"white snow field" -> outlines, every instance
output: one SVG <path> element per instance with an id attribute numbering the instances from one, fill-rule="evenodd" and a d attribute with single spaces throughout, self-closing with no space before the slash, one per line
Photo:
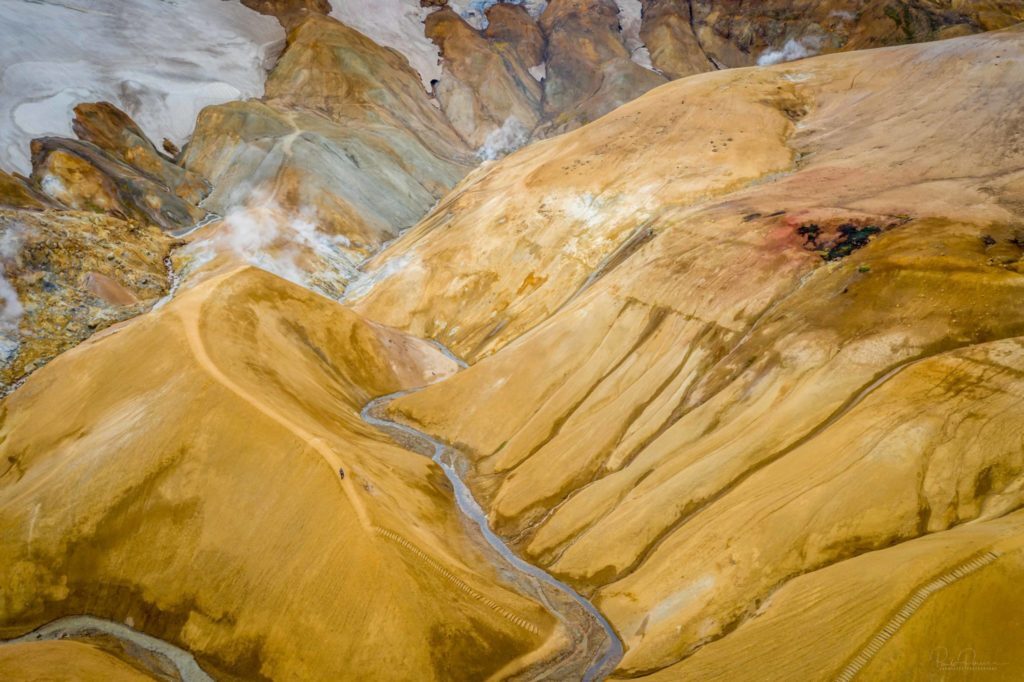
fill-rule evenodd
<path id="1" fill-rule="evenodd" d="M 81 102 L 108 100 L 129 113 L 158 145 L 165 136 L 180 146 L 191 134 L 198 112 L 207 105 L 262 95 L 267 66 L 283 46 L 284 31 L 273 17 L 259 15 L 236 2 L 217 0 L 0 0 L 0 168 L 26 173 L 30 170 L 28 142 L 35 136 L 71 134 L 72 107 Z"/>

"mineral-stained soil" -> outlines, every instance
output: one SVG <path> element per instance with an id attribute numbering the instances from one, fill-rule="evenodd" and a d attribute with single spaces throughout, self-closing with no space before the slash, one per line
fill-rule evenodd
<path id="1" fill-rule="evenodd" d="M 1016 675 L 1024 659 L 1012 592 L 1021 575 L 1021 412 L 1024 324 L 1021 226 L 1024 222 L 1024 120 L 1015 104 L 1024 94 L 1020 28 L 934 43 L 830 56 L 767 69 L 725 71 L 689 78 L 658 89 L 579 131 L 530 147 L 464 182 L 425 221 L 371 263 L 359 309 L 372 318 L 442 341 L 475 363 L 467 371 L 392 404 L 394 414 L 472 454 L 469 480 L 496 527 L 527 557 L 590 594 L 616 627 L 627 649 L 617 674 L 668 679 L 827 678 L 871 670 L 881 678 L 926 660 L 934 642 L 952 651 L 970 623 L 978 651 Z"/>
<path id="2" fill-rule="evenodd" d="M 261 97 L 208 106 L 185 149 L 157 148 L 132 119 L 108 102 L 79 103 L 70 137 L 38 137 L 31 176 L 0 173 L 0 640 L 13 639 L 71 615 L 123 624 L 187 652 L 215 679 L 579 679 L 594 628 L 495 555 L 454 483 L 467 481 L 491 528 L 523 559 L 575 589 L 605 616 L 624 647 L 615 679 L 901 679 L 955 670 L 965 657 L 1008 680 L 1024 677 L 1021 580 L 1024 576 L 1024 111 L 1024 19 L 1018 2 L 647 2 L 639 37 L 624 35 L 619 2 L 578 0 L 490 8 L 470 21 L 439 8 L 424 27 L 443 59 L 430 92 L 405 55 L 338 21 L 327 2 L 246 2 L 281 19 L 289 38 Z M 138 679 L 153 672 L 124 640 L 77 637 L 0 644 L 0 678 Z M 399 17 L 418 31 L 424 7 L 382 0 L 373 19 Z M 409 425 L 397 444 L 362 418 L 373 405 L 380 423 Z M 422 454 L 440 440 L 457 450 L 448 472 Z"/>

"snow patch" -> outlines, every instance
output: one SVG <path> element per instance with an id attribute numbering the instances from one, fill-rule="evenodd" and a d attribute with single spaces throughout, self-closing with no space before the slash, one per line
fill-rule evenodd
<path id="1" fill-rule="evenodd" d="M 71 136 L 72 107 L 81 102 L 110 101 L 131 115 L 152 140 L 168 137 L 180 147 L 191 134 L 197 114 L 203 107 L 241 98 L 262 96 L 267 67 L 283 45 L 284 32 L 275 19 L 255 13 L 238 3 L 219 0 L 77 0 L 65 3 L 24 0 L 0 0 L 0 153 L 0 166 L 26 173 L 30 170 L 28 143 L 34 137 L 45 135 Z"/>
<path id="2" fill-rule="evenodd" d="M 644 44 L 631 53 L 631 60 L 641 66 L 649 70 L 657 72 L 651 60 L 651 56 L 648 49 Z"/>
<path id="3" fill-rule="evenodd" d="M 807 37 L 800 39 L 789 39 L 780 50 L 768 50 L 759 56 L 757 63 L 760 67 L 800 59 L 818 54 L 821 43 L 820 38 L 812 37 Z"/>
<path id="4" fill-rule="evenodd" d="M 448 4 L 455 11 L 468 23 L 478 29 L 486 28 L 488 24 L 485 11 L 496 4 L 511 4 L 524 6 L 532 17 L 536 19 L 547 6 L 547 0 L 450 0 Z"/>
<path id="5" fill-rule="evenodd" d="M 514 116 L 509 116 L 504 122 L 502 126 L 488 134 L 483 145 L 477 151 L 477 157 L 484 161 L 496 160 L 509 154 L 526 144 L 529 140 L 530 130 Z"/>
<path id="6" fill-rule="evenodd" d="M 535 66 L 529 68 L 528 71 L 538 82 L 542 82 L 546 77 L 546 63 L 543 62 Z"/>
<path id="7" fill-rule="evenodd" d="M 649 52 L 640 37 L 642 8 L 640 0 L 615 0 L 619 10 L 619 21 L 625 46 L 634 62 L 647 69 L 653 70 Z"/>
<path id="8" fill-rule="evenodd" d="M 440 51 L 425 35 L 424 22 L 427 16 L 439 8 L 433 7 L 421 7 L 418 0 L 375 0 L 371 3 L 366 0 L 331 0 L 332 9 L 330 16 L 367 36 L 380 45 L 394 49 L 406 57 L 413 69 L 419 73 L 427 92 L 433 92 L 432 82 L 441 80 L 442 75 Z M 487 23 L 485 13 L 488 8 L 500 2 L 524 6 L 533 18 L 537 18 L 547 5 L 546 0 L 450 0 L 449 6 L 471 25 L 478 29 L 485 28 Z M 627 0 L 635 3 L 639 6 L 639 0 Z"/>
<path id="9" fill-rule="evenodd" d="M 440 54 L 437 46 L 425 36 L 424 19 L 437 8 L 421 8 L 418 0 L 375 0 L 371 3 L 366 0 L 331 0 L 332 10 L 329 15 L 365 35 L 380 45 L 391 48 L 404 55 L 414 70 L 419 73 L 427 92 L 432 90 L 431 82 L 441 78 Z"/>

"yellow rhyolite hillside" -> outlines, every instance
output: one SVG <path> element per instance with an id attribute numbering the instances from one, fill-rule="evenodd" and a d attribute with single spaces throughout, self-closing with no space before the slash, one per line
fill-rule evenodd
<path id="1" fill-rule="evenodd" d="M 1024 30 L 1016 28 L 939 42 L 833 55 L 771 67 L 713 71 L 663 85 L 590 124 L 469 172 L 473 157 L 399 55 L 324 17 L 296 22 L 264 99 L 208 108 L 180 162 L 214 184 L 207 203 L 231 215 L 218 224 L 163 236 L 150 225 L 60 208 L 95 210 L 95 200 L 171 196 L 177 172 L 158 180 L 106 157 L 138 147 L 138 135 L 92 135 L 110 148 L 57 139 L 38 146 L 40 169 L 95 179 L 54 198 L 13 175 L 5 178 L 6 224 L 63 224 L 34 231 L 8 269 L 30 319 L 60 342 L 31 342 L 31 323 L 17 329 L 33 360 L 9 377 L 36 370 L 0 407 L 0 638 L 13 639 L 64 616 L 85 615 L 127 625 L 185 651 L 217 679 L 577 679 L 601 644 L 530 580 L 500 563 L 453 501 L 453 488 L 437 463 L 392 442 L 359 415 L 372 398 L 410 389 L 383 411 L 462 450 L 456 462 L 495 529 L 522 557 L 578 589 L 605 615 L 626 648 L 613 677 L 662 679 L 903 679 L 945 674 L 965 654 L 1007 680 L 1024 676 L 1024 553 L 1024 272 Z M 0 678 L 22 679 L 57 662 L 84 678 L 129 679 L 152 672 L 135 649 L 75 637 L 0 645 Z M 111 259 L 93 240 L 80 239 L 87 260 L 70 261 L 37 234 L 62 235 L 78 226 L 127 239 Z M 287 256 L 298 280 L 346 297 L 339 303 L 247 264 Z M 237 246 L 254 227 L 300 220 L 253 256 Z M 606 110 L 607 99 L 576 87 L 564 93 L 580 122 Z M 287 241 L 315 223 L 349 271 L 308 245 Z M 96 289 L 79 307 L 43 309 L 80 280 Z M 358 264 L 460 180 L 425 217 L 357 271 Z M 428 340 L 440 341 L 471 364 L 465 370 Z M 620 72 L 636 70 L 615 47 Z M 577 12 L 563 29 L 586 29 Z"/>
<path id="2" fill-rule="evenodd" d="M 1011 675 L 1024 662 L 1013 585 L 1020 575 L 1024 323 L 1024 147 L 1022 31 L 1012 30 L 955 40 L 819 58 L 776 67 L 709 73 L 663 86 L 580 131 L 537 144 L 467 178 L 428 218 L 374 261 L 358 309 L 374 319 L 441 340 L 477 363 L 455 377 L 393 403 L 394 414 L 461 447 L 473 463 L 468 478 L 495 526 L 527 557 L 592 595 L 627 647 L 619 675 L 663 674 L 665 679 L 828 678 L 855 664 L 883 679 L 926 663 L 932 649 L 971 646 Z"/>

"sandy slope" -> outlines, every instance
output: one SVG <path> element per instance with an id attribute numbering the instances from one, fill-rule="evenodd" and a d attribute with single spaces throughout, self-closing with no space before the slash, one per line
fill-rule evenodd
<path id="1" fill-rule="evenodd" d="M 85 680 L 103 680 L 109 682 L 137 682 L 157 679 L 139 670 L 117 657 L 94 646 L 76 641 L 65 640 L 17 644 L 0 647 L 0 673 L 4 678 L 24 682 L 75 682 Z"/>
<path id="2" fill-rule="evenodd" d="M 256 269 L 222 271 L 183 293 L 173 303 L 86 342 L 38 372 L 3 405 L 0 509 L 3 595 L 0 634 L 12 637 L 62 615 L 82 613 L 134 624 L 135 628 L 189 650 L 211 674 L 228 677 L 449 678 L 454 674 L 484 677 L 545 643 L 555 625 L 547 611 L 508 588 L 466 533 L 439 468 L 424 457 L 393 446 L 359 418 L 359 410 L 371 397 L 422 383 L 452 371 L 455 364 L 430 345 L 364 321 L 330 301 Z"/>
<path id="3" fill-rule="evenodd" d="M 1012 602 L 1001 597 L 1020 576 L 1021 438 L 1024 218 L 1024 120 L 1016 103 L 1024 93 L 1021 29 L 935 43 L 831 56 L 768 69 L 738 70 L 694 77 L 664 86 L 577 132 L 534 146 L 470 176 L 435 212 L 378 259 L 375 285 L 358 305 L 370 315 L 420 334 L 434 335 L 479 362 L 456 377 L 395 402 L 396 413 L 475 456 L 474 492 L 489 506 L 492 522 L 527 555 L 593 595 L 628 647 L 619 674 L 708 675 L 721 669 L 723 679 L 787 672 L 794 663 L 778 655 L 774 642 L 794 642 L 812 623 L 844 633 L 799 649 L 799 666 L 812 678 L 841 674 L 917 593 L 938 579 L 937 588 L 861 664 L 892 673 L 927 659 L 922 642 L 938 641 L 951 650 L 964 630 L 954 612 L 967 610 L 977 646 L 1004 647 L 1007 663 L 1021 660 Z M 942 578 L 990 552 L 996 557 L 961 581 Z M 875 591 L 865 589 L 860 569 L 887 581 Z"/>

